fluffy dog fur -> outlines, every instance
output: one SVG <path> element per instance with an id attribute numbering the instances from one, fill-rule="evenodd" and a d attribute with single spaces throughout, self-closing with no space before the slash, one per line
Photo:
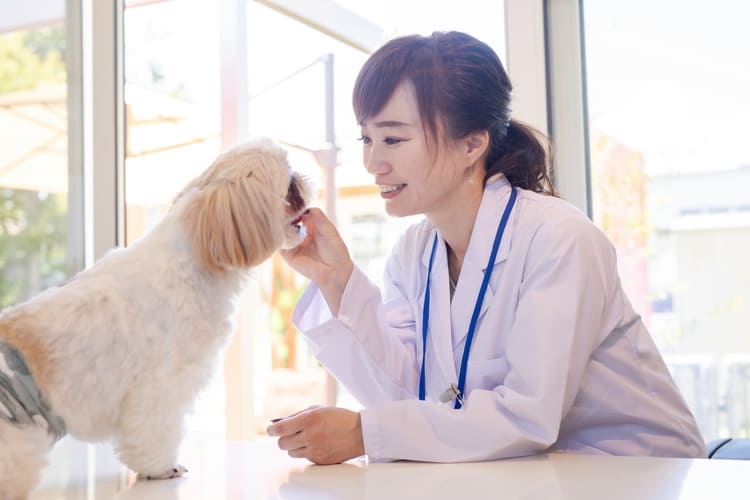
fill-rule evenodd
<path id="1" fill-rule="evenodd" d="M 68 434 L 85 441 L 112 440 L 120 460 L 139 475 L 154 478 L 174 477 L 185 471 L 176 464 L 184 416 L 210 375 L 215 359 L 232 330 L 233 303 L 248 269 L 262 262 L 278 249 L 292 247 L 305 238 L 297 217 L 312 199 L 311 185 L 288 167 L 285 152 L 269 141 L 243 144 L 218 157 L 214 163 L 178 195 L 162 222 L 143 238 L 124 249 L 113 249 L 94 265 L 61 286 L 50 289 L 0 314 L 0 338 L 21 352 L 48 406 L 64 420 Z M 15 425 L 0 417 L 0 500 L 25 498 L 35 486 L 53 440 L 42 428 Z"/>

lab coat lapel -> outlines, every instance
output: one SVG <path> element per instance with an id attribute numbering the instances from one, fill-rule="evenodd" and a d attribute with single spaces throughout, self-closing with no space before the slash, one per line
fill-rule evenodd
<path id="1" fill-rule="evenodd" d="M 430 310 L 427 355 L 427 373 L 426 388 L 427 394 L 436 397 L 451 383 L 455 383 L 457 376 L 453 353 L 451 329 L 451 309 L 448 282 L 448 273 L 446 249 L 444 241 L 438 233 L 438 237 L 431 277 Z M 435 228 L 430 235 L 425 249 L 422 256 L 424 275 L 426 279 L 432 245 L 437 230 Z M 437 379 L 430 364 L 435 364 L 442 376 L 442 380 Z M 420 302 L 424 308 L 424 289 Z M 422 334 L 420 318 L 418 335 Z"/>
<path id="2" fill-rule="evenodd" d="M 496 233 L 498 225 L 511 193 L 510 186 L 504 176 L 486 186 L 474 226 L 451 307 L 452 311 L 451 317 L 453 329 L 452 345 L 455 349 L 467 336 L 469 327 Z M 493 266 L 493 273 L 480 308 L 479 323 L 493 301 L 494 293 L 493 283 L 498 283 L 499 264 L 506 260 L 510 249 L 512 230 L 516 207 L 514 207 L 502 238 Z"/>

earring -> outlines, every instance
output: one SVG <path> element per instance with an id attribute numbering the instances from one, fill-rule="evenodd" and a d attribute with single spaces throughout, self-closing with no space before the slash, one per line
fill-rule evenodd
<path id="1" fill-rule="evenodd" d="M 474 165 L 471 165 L 467 167 L 467 169 L 469 173 L 469 178 L 467 182 L 468 184 L 473 185 L 474 183 L 474 174 L 473 176 Z"/>

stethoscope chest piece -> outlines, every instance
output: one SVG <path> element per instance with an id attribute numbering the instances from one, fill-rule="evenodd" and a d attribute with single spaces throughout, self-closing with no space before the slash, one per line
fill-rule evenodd
<path id="1" fill-rule="evenodd" d="M 439 399 L 441 403 L 447 403 L 457 399 L 460 405 L 463 406 L 463 401 L 459 390 L 455 384 L 451 384 L 444 392 L 440 394 Z"/>

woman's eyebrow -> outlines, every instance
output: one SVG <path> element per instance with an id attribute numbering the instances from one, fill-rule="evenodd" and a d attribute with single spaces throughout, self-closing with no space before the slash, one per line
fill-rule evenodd
<path id="1" fill-rule="evenodd" d="M 376 128 L 389 128 L 402 127 L 406 127 L 410 126 L 410 124 L 396 120 L 384 120 L 376 122 L 371 125 Z M 365 123 L 360 123 L 360 126 L 365 126 Z"/>
<path id="2" fill-rule="evenodd" d="M 407 123 L 395 120 L 383 120 L 385 121 L 381 121 L 374 123 L 374 126 L 378 128 L 393 127 L 405 127 L 410 125 Z"/>

